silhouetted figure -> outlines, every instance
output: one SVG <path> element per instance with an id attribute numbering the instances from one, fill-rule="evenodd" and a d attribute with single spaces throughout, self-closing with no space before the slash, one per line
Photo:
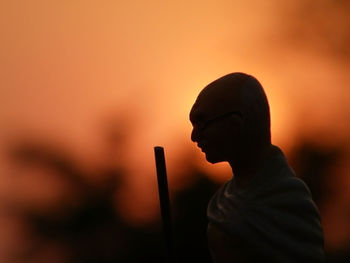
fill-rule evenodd
<path id="1" fill-rule="evenodd" d="M 231 262 L 324 262 L 323 241 L 323 234 L 318 210 L 313 201 L 309 190 L 303 181 L 297 178 L 287 162 L 281 150 L 271 144 L 270 133 L 270 117 L 268 101 L 261 85 L 255 78 L 243 73 L 232 73 L 216 80 L 203 89 L 200 93 L 190 112 L 190 119 L 193 126 L 191 138 L 205 154 L 208 162 L 213 163 L 228 161 L 235 176 L 226 182 L 214 195 L 208 205 L 207 215 L 209 222 L 207 234 L 212 256 L 216 263 Z"/>

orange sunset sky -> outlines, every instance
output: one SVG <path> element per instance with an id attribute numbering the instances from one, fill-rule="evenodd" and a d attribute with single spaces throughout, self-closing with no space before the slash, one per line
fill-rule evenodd
<path id="1" fill-rule="evenodd" d="M 118 1 L 105 0 L 87 1 L 83 0 L 39 1 L 0 0 L 0 142 L 2 146 L 20 137 L 38 138 L 63 144 L 83 162 L 96 163 L 103 162 L 103 127 L 108 120 L 118 119 L 131 138 L 121 154 L 130 170 L 130 187 L 134 194 L 154 191 L 154 171 L 153 146 L 162 145 L 166 149 L 170 181 L 181 161 L 179 154 L 185 151 L 195 151 L 200 165 L 212 170 L 190 140 L 191 126 L 188 119 L 188 113 L 199 91 L 210 82 L 225 74 L 236 71 L 242 71 L 253 75 L 262 83 L 269 99 L 271 110 L 273 142 L 287 152 L 291 149 L 298 138 L 305 137 L 347 143 L 350 129 L 349 54 L 349 1 L 314 0 L 230 1 L 226 0 L 212 1 L 181 0 L 171 1 L 140 0 Z"/>

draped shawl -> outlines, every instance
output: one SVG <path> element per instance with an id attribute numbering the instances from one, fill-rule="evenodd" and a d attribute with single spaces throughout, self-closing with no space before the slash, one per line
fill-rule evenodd
<path id="1" fill-rule="evenodd" d="M 208 206 L 207 215 L 209 222 L 216 225 L 230 235 L 249 244 L 249 250 L 256 253 L 271 262 L 303 262 L 307 263 L 324 262 L 323 241 L 323 233 L 318 210 L 311 197 L 311 193 L 305 183 L 296 177 L 293 171 L 288 164 L 281 150 L 273 145 L 271 153 L 260 170 L 243 189 L 237 187 L 234 178 L 225 183 L 215 194 L 210 201 Z"/>

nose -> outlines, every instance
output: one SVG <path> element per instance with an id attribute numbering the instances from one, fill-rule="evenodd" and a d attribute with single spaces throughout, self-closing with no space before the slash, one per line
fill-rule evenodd
<path id="1" fill-rule="evenodd" d="M 191 140 L 194 142 L 198 142 L 198 129 L 199 128 L 193 127 L 191 134 Z"/>

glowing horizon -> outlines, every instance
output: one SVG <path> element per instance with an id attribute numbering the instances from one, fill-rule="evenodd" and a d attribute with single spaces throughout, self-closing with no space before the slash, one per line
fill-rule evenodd
<path id="1" fill-rule="evenodd" d="M 123 117 L 129 120 L 116 125 L 132 127 L 127 131 L 131 138 L 123 154 L 132 175 L 128 178 L 130 187 L 136 194 L 135 202 L 144 202 L 145 206 L 155 207 L 154 201 L 142 198 L 142 194 L 154 191 L 151 178 L 154 174 L 153 145 L 164 145 L 169 156 L 170 176 L 176 172 L 177 155 L 189 147 L 196 147 L 188 140 L 191 128 L 188 118 L 188 113 L 199 91 L 211 81 L 230 72 L 241 71 L 254 75 L 262 84 L 270 101 L 273 142 L 288 151 L 299 136 L 313 136 L 321 130 L 335 138 L 346 139 L 350 129 L 347 84 L 349 80 L 349 61 L 338 57 L 326 49 L 330 44 L 321 39 L 333 39 L 336 48 L 342 43 L 342 24 L 336 13 L 332 14 L 340 35 L 326 35 L 333 33 L 326 25 L 318 22 L 317 15 L 307 17 L 316 21 L 300 25 L 300 13 L 305 12 L 302 0 L 283 3 L 277 0 L 266 3 L 256 0 L 248 3 L 244 1 L 202 1 L 200 5 L 195 1 L 106 1 L 67 1 L 53 2 L 36 0 L 24 2 L 10 1 L 2 2 L 0 32 L 3 39 L 0 48 L 2 54 L 0 100 L 0 124 L 2 128 L 0 138 L 4 143 L 22 136 L 35 137 L 66 143 L 71 151 L 88 164 L 100 163 L 105 122 Z M 228 177 L 225 165 L 216 167 L 206 164 L 204 158 L 197 157 L 198 165 L 212 174 L 217 173 L 216 178 L 219 182 Z M 314 36 L 308 24 L 319 25 Z M 316 12 L 329 12 L 329 6 L 324 6 Z M 315 34 L 325 29 L 326 36 Z M 131 211 L 130 216 L 140 216 Z"/>

